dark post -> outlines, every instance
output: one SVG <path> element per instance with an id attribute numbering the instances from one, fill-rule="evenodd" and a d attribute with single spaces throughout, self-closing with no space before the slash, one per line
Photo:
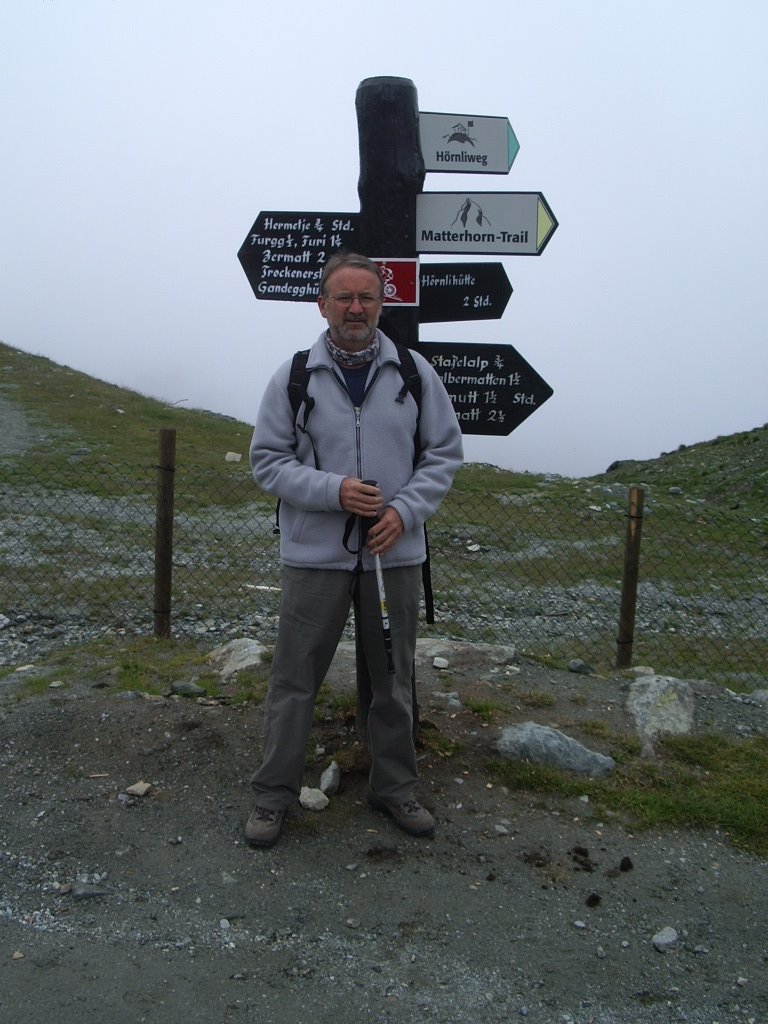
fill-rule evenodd
<path id="1" fill-rule="evenodd" d="M 157 493 L 155 539 L 154 620 L 154 633 L 156 637 L 169 638 L 171 634 L 171 608 L 173 548 L 174 494 L 176 435 L 176 430 L 165 428 L 160 430 L 159 441 L 159 452 L 157 470 Z"/>
<path id="2" fill-rule="evenodd" d="M 373 258 L 416 257 L 416 196 L 422 189 L 425 173 L 418 128 L 418 102 L 415 85 L 408 79 L 393 77 L 372 77 L 359 84 L 356 97 L 360 158 L 358 190 L 361 207 L 359 246 L 364 254 Z M 385 307 L 381 320 L 381 329 L 394 340 L 413 348 L 418 348 L 418 309 L 414 307 L 399 309 Z"/>
<path id="3" fill-rule="evenodd" d="M 397 77 L 372 77 L 360 83 L 356 95 L 360 164 L 358 187 L 360 210 L 359 248 L 363 254 L 373 258 L 416 258 L 416 196 L 422 189 L 425 173 L 418 128 L 418 103 L 416 89 L 411 80 Z M 385 307 L 380 322 L 381 330 L 395 341 L 414 349 L 418 349 L 418 307 L 395 308 Z M 365 735 L 364 722 L 371 699 L 371 686 L 368 668 L 358 642 L 357 649 L 358 726 Z M 414 739 L 418 737 L 419 719 L 414 672 L 412 678 Z"/>
<path id="4" fill-rule="evenodd" d="M 644 489 L 632 485 L 629 496 L 628 515 L 620 612 L 617 642 L 616 667 L 625 668 L 631 666 L 639 570 L 639 562 L 644 500 Z"/>

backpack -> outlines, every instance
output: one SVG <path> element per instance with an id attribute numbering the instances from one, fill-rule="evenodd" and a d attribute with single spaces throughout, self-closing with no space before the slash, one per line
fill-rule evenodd
<path id="1" fill-rule="evenodd" d="M 308 394 L 307 387 L 311 371 L 307 367 L 309 349 L 296 352 L 293 356 L 287 389 L 295 425 L 306 434 L 308 419 L 316 401 Z M 403 384 L 396 398 L 396 402 L 403 403 L 410 392 L 417 405 L 417 419 L 414 437 L 414 466 L 417 462 L 422 452 L 419 427 L 422 399 L 422 382 L 410 349 L 401 343 L 395 342 L 399 361 L 398 370 L 403 380 Z M 424 530 L 426 557 L 422 567 L 422 581 L 424 590 L 426 623 L 430 624 L 434 623 L 434 602 L 431 581 L 430 558 L 427 528 L 425 522 Z M 274 533 L 279 535 L 279 501 L 278 503 Z M 299 412 L 304 403 L 304 413 L 299 424 Z M 313 445 L 316 466 L 319 461 Z"/>

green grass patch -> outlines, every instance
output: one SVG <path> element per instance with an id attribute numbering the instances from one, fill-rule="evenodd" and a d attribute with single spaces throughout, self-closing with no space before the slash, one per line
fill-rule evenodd
<path id="1" fill-rule="evenodd" d="M 586 720 L 579 723 L 578 728 L 585 734 L 597 738 L 607 738 L 610 734 L 610 730 L 607 724 L 600 720 Z"/>
<path id="2" fill-rule="evenodd" d="M 419 741 L 422 748 L 441 758 L 447 758 L 452 757 L 459 753 L 462 749 L 462 745 L 457 741 L 452 740 L 435 727 L 429 729 L 423 724 L 419 734 Z"/>
<path id="3" fill-rule="evenodd" d="M 524 691 L 517 696 L 520 702 L 528 707 L 541 709 L 554 707 L 557 702 L 557 698 L 551 693 L 544 691 Z"/>
<path id="4" fill-rule="evenodd" d="M 470 699 L 465 702 L 465 705 L 469 711 L 486 723 L 491 723 L 506 713 L 506 709 L 503 704 L 488 700 L 476 700 Z"/>
<path id="5" fill-rule="evenodd" d="M 594 805 L 623 814 L 637 828 L 672 827 L 722 831 L 739 847 L 758 855 L 768 855 L 768 740 L 762 737 L 733 742 L 719 736 L 667 737 L 659 746 L 654 760 L 635 759 L 625 761 L 611 778 L 599 780 L 577 778 L 545 766 L 495 760 L 489 766 L 492 775 L 513 791 L 572 798 L 586 793 Z"/>
<path id="6" fill-rule="evenodd" d="M 355 691 L 343 692 L 332 690 L 328 684 L 323 683 L 314 706 L 313 718 L 316 723 L 336 720 L 343 722 L 355 716 L 357 707 L 357 696 Z"/>

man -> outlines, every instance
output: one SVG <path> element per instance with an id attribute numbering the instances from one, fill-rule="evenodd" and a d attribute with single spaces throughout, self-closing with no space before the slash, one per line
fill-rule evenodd
<path id="1" fill-rule="evenodd" d="M 421 381 L 421 410 L 404 385 L 395 344 L 378 329 L 384 288 L 376 265 L 363 256 L 344 252 L 329 259 L 322 276 L 318 306 L 328 325 L 308 355 L 306 399 L 295 415 L 289 399 L 290 361 L 280 367 L 266 388 L 251 444 L 250 459 L 256 483 L 280 499 L 280 544 L 283 567 L 279 625 L 266 702 L 263 761 L 251 780 L 257 803 L 246 824 L 245 837 L 253 847 L 270 847 L 277 841 L 287 807 L 298 798 L 316 696 L 332 660 L 354 600 L 358 634 L 371 682 L 366 735 L 371 756 L 368 801 L 410 835 L 427 836 L 435 830 L 434 817 L 413 798 L 417 777 L 413 730 L 412 668 L 415 650 L 422 562 L 425 558 L 424 522 L 438 509 L 462 460 L 461 432 L 449 397 L 436 373 L 421 356 L 413 354 Z M 390 626 L 394 673 L 385 652 L 374 558 L 381 558 Z M 414 452 L 417 421 L 421 452 Z"/>

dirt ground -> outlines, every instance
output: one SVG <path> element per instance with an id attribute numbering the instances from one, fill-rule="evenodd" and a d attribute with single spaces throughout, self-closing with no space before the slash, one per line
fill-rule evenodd
<path id="1" fill-rule="evenodd" d="M 350 649 L 340 651 L 324 691 L 325 702 L 312 738 L 306 781 L 313 786 L 333 756 L 344 765 L 340 789 L 323 812 L 293 809 L 276 848 L 254 851 L 240 837 L 251 805 L 248 780 L 260 751 L 261 707 L 225 699 L 214 701 L 117 693 L 108 667 L 84 661 L 76 683 L 45 678 L 37 696 L 20 696 L 39 670 L 29 667 L 0 682 L 0 760 L 3 790 L 0 829 L 0 1020 L 21 1024 L 119 1024 L 245 1021 L 300 1024 L 523 1021 L 539 1024 L 604 1024 L 768 1022 L 768 888 L 765 862 L 737 851 L 723 835 L 680 832 L 637 833 L 616 817 L 598 817 L 585 799 L 533 801 L 504 790 L 485 770 L 502 725 L 529 719 L 559 728 L 597 750 L 610 751 L 610 736 L 633 732 L 623 704 L 627 682 L 547 669 L 500 648 L 424 643 L 417 666 L 423 727 L 461 745 L 451 756 L 420 749 L 421 799 L 439 819 L 434 839 L 410 839 L 366 805 L 365 759 L 344 697 L 355 691 Z M 766 724 L 763 713 L 702 684 L 696 691 L 696 729 L 732 734 Z M 465 705 L 482 700 L 505 703 L 503 718 L 487 725 Z M 664 953 L 652 941 L 665 928 L 675 929 L 678 940 Z M 597 720 L 607 727 L 603 744 L 584 728 Z M 446 657 L 448 669 L 433 668 L 435 653 Z M 147 783 L 145 795 L 128 792 L 135 783 Z"/>

